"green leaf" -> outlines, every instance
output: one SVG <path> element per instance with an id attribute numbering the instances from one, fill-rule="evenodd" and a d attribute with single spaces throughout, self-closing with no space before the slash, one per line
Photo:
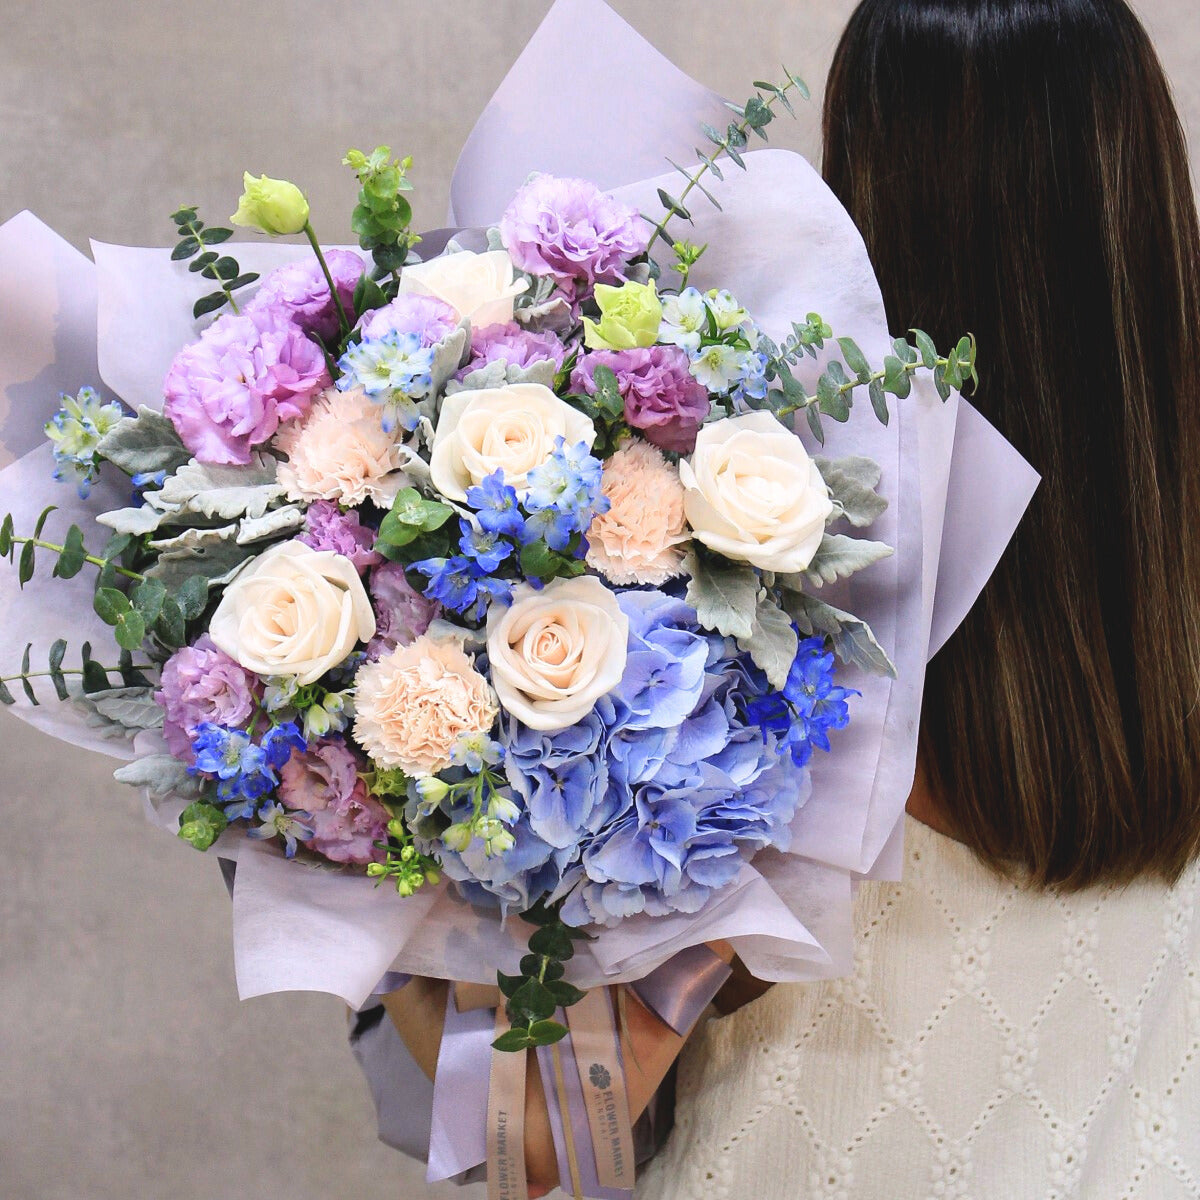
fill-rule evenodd
<path id="1" fill-rule="evenodd" d="M 127 650 L 133 650 L 140 647 L 146 635 L 146 627 L 143 617 L 137 612 L 132 610 L 119 618 L 114 630 L 115 640 L 120 647 Z"/>
<path id="2" fill-rule="evenodd" d="M 210 251 L 199 255 L 190 263 L 188 268 L 190 272 L 198 272 L 217 260 L 218 254 L 214 251 Z"/>
<path id="3" fill-rule="evenodd" d="M 34 692 L 28 676 L 30 669 L 30 661 L 32 642 L 25 646 L 21 666 L 21 682 L 23 691 L 30 704 L 36 707 L 39 703 Z"/>
<path id="4" fill-rule="evenodd" d="M 186 627 L 183 613 L 178 603 L 170 595 L 164 595 L 160 613 L 153 625 L 156 634 L 166 647 L 175 648 L 181 647 L 186 639 Z"/>
<path id="5" fill-rule="evenodd" d="M 118 660 L 118 669 L 123 685 L 127 688 L 151 689 L 153 685 L 150 681 L 139 669 L 134 667 L 131 652 L 127 650 L 121 650 Z"/>
<path id="6" fill-rule="evenodd" d="M 131 611 L 131 605 L 125 594 L 114 588 L 102 587 L 97 589 L 93 602 L 94 609 L 98 616 L 109 626 L 115 626 L 120 619 Z"/>
<path id="7" fill-rule="evenodd" d="M 774 119 L 774 114 L 768 104 L 759 97 L 755 96 L 748 100 L 744 108 L 744 119 L 746 124 L 755 131 L 760 131 Z"/>
<path id="8" fill-rule="evenodd" d="M 365 272 L 356 285 L 353 296 L 353 306 L 355 313 L 360 315 L 367 311 L 384 306 L 388 301 L 381 287 Z"/>
<path id="9" fill-rule="evenodd" d="M 665 208 L 671 213 L 689 221 L 692 219 L 690 213 L 679 200 L 674 197 L 664 189 L 660 187 L 657 191 L 658 198 Z"/>
<path id="10" fill-rule="evenodd" d="M 200 241 L 207 245 L 218 244 L 226 241 L 232 237 L 233 232 L 231 229 L 218 227 L 205 228 L 201 233 L 200 237 Z"/>
<path id="11" fill-rule="evenodd" d="M 910 394 L 912 385 L 911 377 L 902 360 L 897 357 L 890 355 L 885 357 L 884 364 L 885 375 L 882 384 L 883 391 L 896 395 L 899 399 L 904 399 Z"/>
<path id="12" fill-rule="evenodd" d="M 861 383 L 867 383 L 872 373 L 872 370 L 867 359 L 856 343 L 850 337 L 837 338 L 838 344 L 847 365 Z"/>
<path id="13" fill-rule="evenodd" d="M 206 850 L 213 844 L 228 825 L 228 819 L 222 811 L 209 803 L 198 801 L 188 805 L 179 816 L 180 827 L 178 836 L 200 850 Z"/>
<path id="14" fill-rule="evenodd" d="M 260 277 L 258 273 L 246 273 L 238 275 L 227 284 L 230 291 L 236 291 L 256 281 Z"/>
<path id="15" fill-rule="evenodd" d="M 543 1020 L 553 1015 L 556 1005 L 553 997 L 543 984 L 532 978 L 527 978 L 508 1001 L 506 1010 L 513 1023 L 535 1020 Z"/>
<path id="16" fill-rule="evenodd" d="M 557 922 L 541 926 L 531 936 L 528 943 L 530 952 L 540 956 L 561 960 L 569 959 L 574 952 L 570 937 L 561 924 Z"/>
<path id="17" fill-rule="evenodd" d="M 938 357 L 936 346 L 928 334 L 918 329 L 910 330 L 921 356 L 922 365 L 927 369 L 933 369 L 936 365 Z"/>
<path id="18" fill-rule="evenodd" d="M 60 701 L 66 701 L 70 695 L 61 667 L 67 646 L 65 639 L 58 639 L 52 645 L 49 652 L 48 663 L 52 684 Z"/>
<path id="19" fill-rule="evenodd" d="M 624 402 L 615 373 L 609 366 L 601 365 L 596 368 L 593 374 L 594 388 L 595 389 L 593 398 L 600 410 L 613 418 L 621 418 L 624 413 Z"/>
<path id="20" fill-rule="evenodd" d="M 21 587 L 31 580 L 34 574 L 35 566 L 35 547 L 33 541 L 28 541 L 23 544 L 18 565 L 18 580 Z"/>
<path id="21" fill-rule="evenodd" d="M 493 1049 L 503 1052 L 520 1052 L 531 1048 L 534 1044 L 525 1030 L 519 1029 L 511 1029 L 495 1039 L 492 1044 Z"/>
<path id="22" fill-rule="evenodd" d="M 6 514 L 0 527 L 0 557 L 8 557 L 12 552 L 14 526 L 13 519 L 11 514 Z"/>
<path id="23" fill-rule="evenodd" d="M 0 679 L 0 704 L 8 706 L 15 704 L 15 699 L 6 684 L 4 680 Z"/>
<path id="24" fill-rule="evenodd" d="M 65 537 L 63 547 L 53 571 L 53 576 L 65 579 L 72 578 L 79 573 L 85 563 L 87 554 L 82 531 L 77 525 L 71 525 Z"/>
<path id="25" fill-rule="evenodd" d="M 808 86 L 801 77 L 788 71 L 785 66 L 784 71 L 792 85 L 796 88 L 799 94 L 803 99 L 807 100 L 811 99 L 811 94 Z"/>
<path id="26" fill-rule="evenodd" d="M 696 610 L 698 623 L 703 627 L 736 638 L 749 638 L 752 632 L 759 588 L 758 578 L 752 567 L 722 564 L 693 552 L 686 558 L 685 569 L 690 575 L 686 596 L 687 603 Z"/>
<path id="27" fill-rule="evenodd" d="M 877 419 L 886 427 L 890 418 L 886 396 L 881 381 L 873 378 L 869 383 L 868 392 L 871 405 Z"/>
<path id="28" fill-rule="evenodd" d="M 919 357 L 912 345 L 902 338 L 898 338 L 893 341 L 893 347 L 897 356 L 905 364 L 910 366 L 916 363 Z"/>
<path id="29" fill-rule="evenodd" d="M 193 318 L 197 319 L 222 307 L 225 303 L 227 298 L 222 290 L 210 294 L 197 300 L 193 307 Z"/>
<path id="30" fill-rule="evenodd" d="M 835 652 L 842 661 L 873 673 L 895 677 L 897 672 L 889 657 L 879 644 L 869 626 L 859 618 L 797 591 L 783 590 L 782 604 L 805 637 L 819 631 L 830 638 Z"/>
<path id="31" fill-rule="evenodd" d="M 498 985 L 501 992 L 506 998 L 512 996 L 524 982 L 524 977 L 519 975 L 508 975 L 503 972 L 498 971 L 497 974 Z"/>
<path id="32" fill-rule="evenodd" d="M 817 394 L 819 407 L 822 413 L 839 422 L 844 422 L 849 418 L 850 406 L 846 393 L 841 389 L 846 382 L 841 365 L 835 362 L 829 364 L 818 380 Z"/>
<path id="33" fill-rule="evenodd" d="M 195 575 L 185 580 L 176 593 L 175 599 L 185 619 L 189 621 L 198 619 L 206 608 L 209 586 L 208 579 L 201 575 Z"/>
<path id="34" fill-rule="evenodd" d="M 566 1036 L 568 1032 L 566 1027 L 549 1019 L 532 1023 L 529 1028 L 529 1037 L 532 1045 L 537 1046 L 553 1044 Z"/>
<path id="35" fill-rule="evenodd" d="M 810 405 L 806 407 L 805 412 L 810 429 L 818 444 L 824 445 L 824 435 L 821 423 L 819 408 L 815 405 Z"/>
<path id="36" fill-rule="evenodd" d="M 952 394 L 952 390 L 945 377 L 945 369 L 940 364 L 934 368 L 932 375 L 934 383 L 940 397 L 943 401 L 947 401 Z"/>
<path id="37" fill-rule="evenodd" d="M 846 518 L 853 527 L 862 528 L 874 522 L 888 507 L 888 501 L 876 492 L 881 476 L 880 466 L 871 459 L 859 456 L 851 456 L 834 460 L 818 457 L 814 461 L 828 488 L 840 515 Z"/>
<path id="38" fill-rule="evenodd" d="M 197 215 L 197 206 L 182 206 L 170 215 L 170 219 L 178 225 L 185 225 L 194 221 Z"/>
<path id="39" fill-rule="evenodd" d="M 719 132 L 711 125 L 706 123 L 701 123 L 701 130 L 706 139 L 717 146 L 723 145 L 724 139 L 723 135 Z"/>
<path id="40" fill-rule="evenodd" d="M 798 648 L 798 636 L 788 615 L 765 593 L 760 593 L 750 638 L 739 638 L 737 644 L 742 651 L 749 654 L 754 662 L 765 674 L 772 687 L 782 689 L 785 685 Z"/>
<path id="41" fill-rule="evenodd" d="M 582 990 L 565 981 L 556 981 L 545 984 L 546 989 L 554 998 L 558 1007 L 565 1008 L 570 1007 L 582 1000 L 586 993 Z"/>
<path id="42" fill-rule="evenodd" d="M 34 528 L 33 537 L 35 539 L 41 538 L 44 528 L 49 517 L 53 512 L 57 510 L 57 506 L 51 505 L 44 509 L 39 516 Z"/>
<path id="43" fill-rule="evenodd" d="M 182 239 L 174 248 L 170 256 L 172 261 L 180 261 L 188 259 L 199 249 L 200 245 L 199 241 L 195 237 L 189 236 Z"/>
<path id="44" fill-rule="evenodd" d="M 406 488 L 398 493 L 388 514 L 398 526 L 411 528 L 419 532 L 433 532 L 446 523 L 456 512 L 451 506 L 438 501 L 426 499 L 415 488 Z"/>
<path id="45" fill-rule="evenodd" d="M 89 644 L 85 643 L 82 650 L 83 665 L 82 680 L 83 689 L 86 694 L 109 690 L 109 680 L 107 674 L 99 664 L 91 658 L 91 648 Z"/>
<path id="46" fill-rule="evenodd" d="M 154 625 L 160 614 L 167 594 L 165 586 L 158 580 L 148 578 L 135 587 L 130 596 L 132 604 L 147 627 Z"/>

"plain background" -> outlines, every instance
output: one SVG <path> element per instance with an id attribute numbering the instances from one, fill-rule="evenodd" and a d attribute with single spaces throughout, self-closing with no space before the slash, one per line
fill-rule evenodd
<path id="1" fill-rule="evenodd" d="M 233 980 L 228 902 L 215 863 L 145 825 L 138 797 L 111 780 L 108 760 L 71 752 L 4 714 L 0 719 L 0 829 L 0 1196 L 5 1200 L 216 1200 L 477 1197 L 478 1189 L 424 1188 L 423 1171 L 377 1142 L 368 1094 L 345 1043 L 345 1017 L 338 1000 L 295 993 L 238 1003 Z M 0 222 L 27 207 L 83 250 L 88 240 L 167 245 L 170 210 L 187 201 L 216 223 L 235 206 L 242 168 L 296 180 L 310 194 L 315 226 L 325 242 L 347 241 L 354 186 L 340 159 L 348 147 L 386 143 L 415 157 L 417 228 L 441 224 L 454 158 L 480 110 L 549 6 L 548 0 L 313 0 L 188 3 L 130 0 L 0 0 Z M 772 141 L 817 157 L 820 85 L 851 4 L 848 0 L 614 0 L 613 6 L 688 73 L 726 95 L 744 100 L 750 79 L 777 77 L 779 57 L 813 85 L 814 101 L 795 122 L 774 125 Z M 1195 156 L 1200 138 L 1200 1 L 1143 0 L 1139 5 L 1173 81 Z"/>

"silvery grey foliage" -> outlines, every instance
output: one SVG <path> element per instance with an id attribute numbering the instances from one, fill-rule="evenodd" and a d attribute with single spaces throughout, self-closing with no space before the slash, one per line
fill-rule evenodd
<path id="1" fill-rule="evenodd" d="M 142 406 L 136 416 L 122 418 L 100 441 L 97 448 L 99 454 L 129 475 L 152 474 L 162 471 L 173 472 L 187 463 L 190 457 L 171 421 L 161 413 Z"/>
<path id="2" fill-rule="evenodd" d="M 685 559 L 684 570 L 690 575 L 685 600 L 696 610 L 698 623 L 705 628 L 714 629 L 725 636 L 749 640 L 753 637 L 760 585 L 754 569 L 748 566 L 718 565 L 693 552 Z"/>
<path id="3" fill-rule="evenodd" d="M 131 786 L 146 788 L 156 798 L 168 796 L 188 797 L 201 794 L 202 782 L 189 773 L 186 765 L 169 754 L 162 753 L 149 755 L 123 765 L 114 772 L 114 779 Z"/>
<path id="4" fill-rule="evenodd" d="M 893 554 L 893 548 L 886 543 L 827 533 L 823 535 L 819 548 L 802 576 L 812 587 L 819 587 L 853 575 L 876 562 Z"/>
<path id="5" fill-rule="evenodd" d="M 163 721 L 163 710 L 153 699 L 153 687 L 122 687 L 80 694 L 74 700 L 77 707 L 87 714 L 89 726 L 110 732 L 112 736 L 131 736 L 143 730 L 161 728 Z"/>
<path id="6" fill-rule="evenodd" d="M 843 518 L 856 528 L 868 527 L 888 508 L 888 501 L 876 492 L 881 476 L 880 466 L 868 457 L 850 456 L 833 460 L 817 456 L 813 460 L 828 487 L 835 507 L 830 522 Z"/>
<path id="7" fill-rule="evenodd" d="M 797 653 L 799 639 L 790 617 L 779 606 L 766 590 L 759 592 L 750 637 L 736 639 L 739 649 L 749 654 L 756 666 L 763 671 L 772 687 L 782 689 L 786 683 L 790 669 Z"/>
<path id="8" fill-rule="evenodd" d="M 802 635 L 809 636 L 817 632 L 828 634 L 838 659 L 872 673 L 896 677 L 896 670 L 888 655 L 879 644 L 867 622 L 803 593 L 785 589 L 780 596 L 785 611 L 796 623 Z"/>

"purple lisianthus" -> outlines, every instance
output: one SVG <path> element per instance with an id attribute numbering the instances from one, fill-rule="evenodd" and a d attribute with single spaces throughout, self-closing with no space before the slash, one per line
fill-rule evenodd
<path id="1" fill-rule="evenodd" d="M 249 464 L 253 448 L 268 442 L 282 422 L 306 415 L 313 395 L 332 383 L 322 351 L 300 328 L 275 312 L 266 310 L 221 316 L 193 344 L 184 348 L 175 358 L 164 381 L 165 411 L 189 451 L 202 463 Z"/>
<path id="2" fill-rule="evenodd" d="M 360 573 L 382 562 L 382 557 L 374 551 L 375 532 L 362 524 L 354 510 L 343 512 L 336 503 L 326 500 L 317 500 L 309 508 L 305 516 L 305 528 L 297 539 L 317 551 L 329 550 L 348 558 Z"/>
<path id="3" fill-rule="evenodd" d="M 472 331 L 469 361 L 459 374 L 460 378 L 497 360 L 518 367 L 526 368 L 538 362 L 549 361 L 554 363 L 555 371 L 561 370 L 566 352 L 563 344 L 553 334 L 532 332 L 524 329 L 515 322 L 496 324 Z"/>
<path id="4" fill-rule="evenodd" d="M 320 264 L 314 258 L 283 266 L 268 274 L 244 311 L 251 312 L 271 312 L 293 322 L 306 332 L 326 340 L 336 337 L 339 326 L 337 310 Z M 352 321 L 354 316 L 353 299 L 355 288 L 365 269 L 363 259 L 352 251 L 330 250 L 325 252 L 325 257 L 343 307 Z"/>
<path id="5" fill-rule="evenodd" d="M 574 391 L 589 394 L 595 393 L 594 371 L 598 366 L 608 366 L 614 373 L 625 404 L 625 419 L 630 426 L 640 431 L 646 440 L 665 450 L 688 454 L 694 449 L 697 432 L 710 411 L 711 403 L 707 389 L 691 376 L 687 353 L 675 346 L 653 346 L 619 351 L 597 350 L 584 355 L 572 373 L 571 386 Z"/>
<path id="6" fill-rule="evenodd" d="M 553 277 L 561 291 L 573 302 L 587 297 L 597 283 L 616 283 L 623 280 L 630 261 L 646 251 L 651 229 L 635 209 L 626 206 L 585 180 L 538 174 L 518 191 L 501 219 L 500 230 L 504 245 L 517 268 L 533 275 Z"/>
<path id="7" fill-rule="evenodd" d="M 307 813 L 313 834 L 306 847 L 335 862 L 362 864 L 383 860 L 383 853 L 374 843 L 385 840 L 389 813 L 368 791 L 359 775 L 360 763 L 340 738 L 311 742 L 306 751 L 296 751 L 280 770 L 279 799 L 287 809 Z"/>
<path id="8" fill-rule="evenodd" d="M 363 342 L 377 341 L 392 333 L 418 335 L 423 347 L 433 346 L 455 330 L 459 323 L 458 315 L 450 305 L 433 296 L 413 293 L 401 293 L 388 304 L 365 314 L 360 326 Z"/>
<path id="9" fill-rule="evenodd" d="M 163 666 L 160 688 L 154 699 L 164 710 L 163 735 L 173 756 L 189 765 L 195 761 L 191 735 L 200 726 L 208 724 L 230 730 L 246 726 L 256 708 L 262 691 L 260 681 L 217 647 L 205 634 L 195 644 L 178 650 Z"/>
<path id="10" fill-rule="evenodd" d="M 376 634 L 368 646 L 368 654 L 373 660 L 401 646 L 409 645 L 425 632 L 431 622 L 441 612 L 441 605 L 436 601 L 427 599 L 409 585 L 402 565 L 393 563 L 386 563 L 373 569 L 369 581 L 369 591 L 377 620 Z"/>

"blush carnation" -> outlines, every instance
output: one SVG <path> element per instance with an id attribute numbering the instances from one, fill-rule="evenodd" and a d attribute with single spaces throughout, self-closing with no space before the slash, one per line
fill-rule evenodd
<path id="1" fill-rule="evenodd" d="M 572 374 L 571 385 L 575 392 L 595 393 L 594 371 L 599 366 L 607 366 L 614 372 L 625 406 L 624 419 L 650 442 L 664 450 L 687 454 L 693 449 L 698 431 L 712 407 L 707 390 L 691 376 L 687 353 L 674 346 L 652 346 L 618 351 L 598 350 L 584 355 Z"/>
<path id="2" fill-rule="evenodd" d="M 266 310 L 238 315 L 226 314 L 217 319 L 194 344 L 184 348 L 173 361 L 164 383 L 165 411 L 188 450 L 202 463 L 249 464 L 253 448 L 268 441 L 283 422 L 305 415 L 314 394 L 331 383 L 322 349 L 296 326 L 273 311 Z"/>
<path id="3" fill-rule="evenodd" d="M 379 659 L 361 666 L 355 678 L 356 700 L 355 739 L 377 765 L 417 776 L 432 774 L 450 765 L 452 752 L 461 736 L 489 733 L 498 712 L 493 691 L 455 639 L 437 639 L 427 634 Z"/>
<path id="4" fill-rule="evenodd" d="M 374 844 L 385 840 L 389 813 L 369 792 L 359 775 L 359 762 L 339 738 L 310 743 L 306 751 L 296 751 L 280 770 L 279 798 L 284 807 L 309 814 L 314 836 L 304 844 L 334 862 L 361 864 L 383 860 L 383 852 Z"/>
<path id="5" fill-rule="evenodd" d="M 556 372 L 562 368 L 566 350 L 557 337 L 548 333 L 537 333 L 526 330 L 514 322 L 493 325 L 472 331 L 469 361 L 460 373 L 460 377 L 496 361 L 524 368 L 543 361 L 553 361 Z"/>
<path id="6" fill-rule="evenodd" d="M 358 387 L 343 392 L 332 388 L 321 393 L 305 420 L 282 431 L 275 444 L 289 459 L 279 467 L 278 478 L 292 501 L 335 500 L 354 508 L 370 500 L 385 509 L 389 507 L 397 492 L 409 482 L 403 470 L 412 454 L 382 426 L 379 408 Z"/>
<path id="7" fill-rule="evenodd" d="M 609 511 L 596 515 L 588 530 L 587 563 L 615 585 L 659 585 L 683 573 L 683 545 L 690 539 L 684 514 L 684 490 L 677 471 L 656 447 L 636 438 L 614 453 L 604 464 L 601 489 L 610 502 Z"/>
<path id="8" fill-rule="evenodd" d="M 173 756 L 187 763 L 194 761 L 190 733 L 199 726 L 207 723 L 230 729 L 241 728 L 248 722 L 257 705 L 262 690 L 260 681 L 217 647 L 205 634 L 191 646 L 180 648 L 162 668 L 160 688 L 155 694 L 155 700 L 164 710 L 163 735 Z"/>
<path id="9" fill-rule="evenodd" d="M 318 262 L 313 258 L 283 266 L 268 274 L 244 311 L 251 312 L 269 312 L 291 321 L 304 331 L 325 340 L 335 338 L 339 327 L 338 314 L 327 282 Z M 363 259 L 353 251 L 335 250 L 325 251 L 325 257 L 343 307 L 353 321 L 353 292 L 365 269 Z"/>
<path id="10" fill-rule="evenodd" d="M 382 562 L 382 557 L 374 551 L 375 532 L 362 524 L 354 510 L 343 512 L 336 503 L 325 500 L 317 500 L 309 507 L 305 515 L 305 528 L 297 539 L 315 550 L 329 550 L 348 558 L 360 573 Z"/>
<path id="11" fill-rule="evenodd" d="M 377 619 L 376 637 L 368 645 L 368 656 L 377 659 L 401 646 L 410 644 L 426 631 L 430 623 L 441 611 L 441 604 L 423 596 L 407 582 L 404 566 L 389 562 L 376 567 L 371 574 L 368 588 Z"/>
<path id="12" fill-rule="evenodd" d="M 646 251 L 651 229 L 638 212 L 614 199 L 586 180 L 536 175 L 518 191 L 501 219 L 500 230 L 503 243 L 516 266 L 534 276 L 550 276 L 572 302 L 587 297 L 596 283 L 616 283 L 623 280 L 630 261 Z"/>
<path id="13" fill-rule="evenodd" d="M 364 315 L 360 328 L 363 342 L 378 340 L 391 333 L 416 334 L 424 347 L 433 346 L 454 331 L 459 325 L 458 314 L 450 305 L 431 295 L 403 292 L 389 303 Z"/>

